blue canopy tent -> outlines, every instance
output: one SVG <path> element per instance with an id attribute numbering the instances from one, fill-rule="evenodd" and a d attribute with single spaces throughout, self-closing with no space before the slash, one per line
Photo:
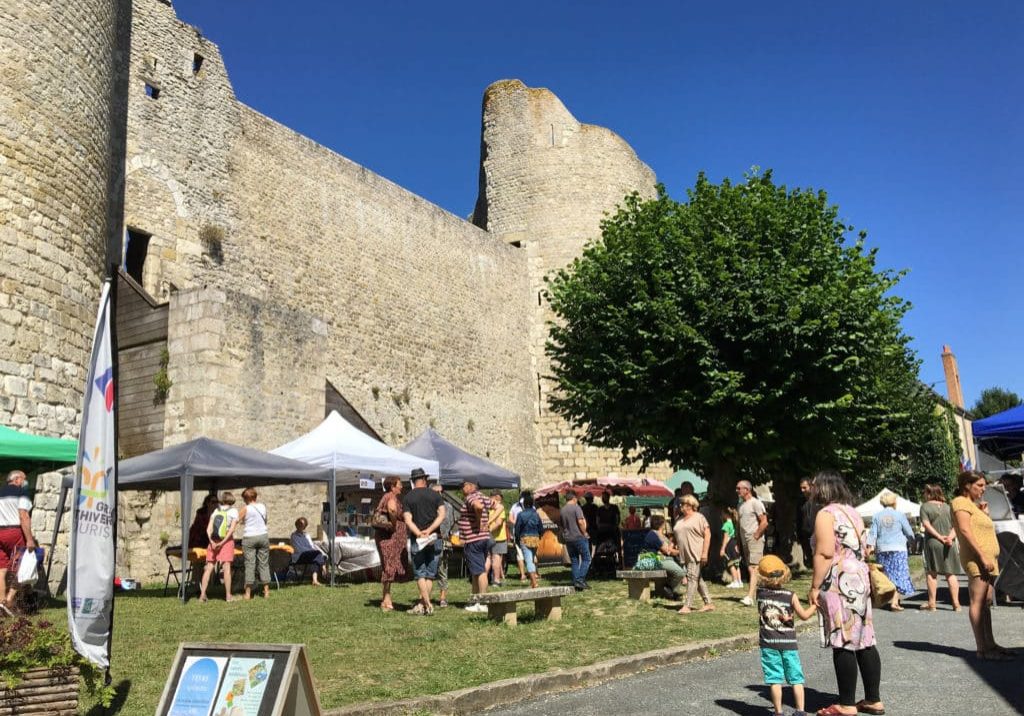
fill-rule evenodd
<path id="1" fill-rule="evenodd" d="M 972 428 L 975 441 L 978 447 L 1003 460 L 1019 458 L 1024 451 L 1024 404 L 974 422 Z"/>

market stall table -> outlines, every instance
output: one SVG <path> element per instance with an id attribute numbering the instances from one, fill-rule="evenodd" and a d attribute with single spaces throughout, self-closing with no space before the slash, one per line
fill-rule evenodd
<path id="1" fill-rule="evenodd" d="M 337 574 L 342 575 L 353 573 L 365 570 L 372 570 L 380 567 L 380 560 L 376 545 L 372 539 L 365 537 L 337 536 L 334 540 L 334 544 Z M 325 539 L 317 542 L 318 546 L 326 552 L 328 547 Z"/>

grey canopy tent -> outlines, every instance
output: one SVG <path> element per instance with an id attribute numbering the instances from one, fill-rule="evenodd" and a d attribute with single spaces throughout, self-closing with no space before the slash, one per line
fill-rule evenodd
<path id="1" fill-rule="evenodd" d="M 428 429 L 406 445 L 401 450 L 411 455 L 437 461 L 440 467 L 440 481 L 443 486 L 453 487 L 460 486 L 465 478 L 473 478 L 482 489 L 518 489 L 520 485 L 520 476 L 485 459 L 467 452 L 450 442 L 432 429 Z"/>
<path id="2" fill-rule="evenodd" d="M 182 526 L 181 538 L 182 564 L 187 564 L 189 517 L 192 513 L 193 494 L 195 490 L 215 491 L 253 486 L 268 486 L 300 482 L 326 482 L 329 505 L 335 505 L 335 485 L 333 471 L 251 448 L 238 446 L 207 438 L 200 438 L 122 461 L 118 464 L 118 490 L 159 490 L 180 491 Z M 336 516 L 332 508 L 329 527 L 332 535 L 336 528 Z M 185 592 L 183 584 L 179 594 L 184 602 Z"/>

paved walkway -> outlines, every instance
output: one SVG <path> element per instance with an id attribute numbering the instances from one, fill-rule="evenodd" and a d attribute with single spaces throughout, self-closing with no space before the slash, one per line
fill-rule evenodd
<path id="1" fill-rule="evenodd" d="M 908 601 L 906 612 L 876 611 L 876 625 L 883 668 L 882 695 L 889 715 L 905 716 L 982 714 L 988 716 L 1024 713 L 1024 655 L 1012 662 L 980 662 L 974 658 L 974 644 L 965 610 L 955 614 L 948 606 L 934 614 L 917 610 L 918 601 Z M 536 699 L 487 712 L 493 716 L 589 716 L 593 714 L 698 715 L 764 716 L 772 710 L 762 681 L 757 651 L 728 654 L 715 659 L 668 667 L 586 689 Z M 807 707 L 810 712 L 836 701 L 835 680 L 830 652 L 818 648 L 816 629 L 801 634 L 801 656 L 806 677 Z M 1024 650 L 1024 609 L 1005 606 L 994 611 L 995 633 L 1003 645 Z M 792 712 L 789 689 L 785 692 L 786 713 Z M 600 638 L 598 624 L 593 638 Z"/>

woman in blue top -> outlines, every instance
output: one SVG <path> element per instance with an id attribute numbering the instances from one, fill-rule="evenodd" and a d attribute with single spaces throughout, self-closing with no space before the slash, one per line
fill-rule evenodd
<path id="1" fill-rule="evenodd" d="M 524 492 L 521 497 L 522 507 L 516 518 L 513 529 L 515 543 L 519 546 L 530 582 L 531 588 L 537 588 L 539 579 L 536 562 L 536 552 L 539 546 L 541 533 L 543 528 L 541 519 L 534 505 L 532 493 Z"/>
<path id="2" fill-rule="evenodd" d="M 900 595 L 909 595 L 916 592 L 910 578 L 908 561 L 907 540 L 914 538 L 914 533 L 906 516 L 894 509 L 897 502 L 896 493 L 884 492 L 879 499 L 884 508 L 872 517 L 872 522 L 867 541 L 870 549 L 875 550 L 878 563 L 883 567 L 886 574 L 896 587 L 890 606 L 891 611 L 903 611 L 900 602 Z"/>

